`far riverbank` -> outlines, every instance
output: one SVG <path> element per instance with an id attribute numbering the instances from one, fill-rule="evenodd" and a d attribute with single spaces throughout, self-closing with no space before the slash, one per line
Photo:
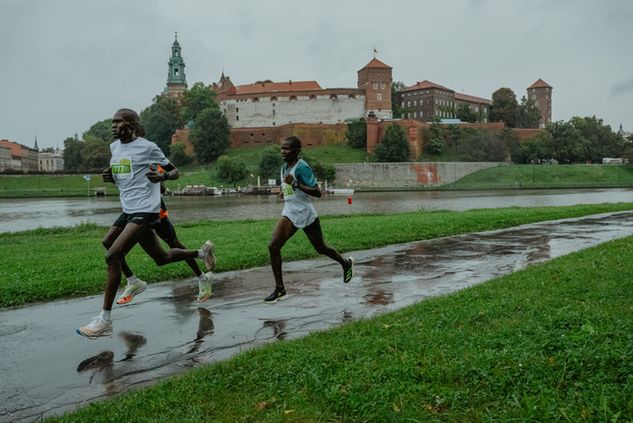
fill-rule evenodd
<path id="1" fill-rule="evenodd" d="M 323 216 L 355 215 L 361 213 L 393 213 L 442 210 L 459 211 L 486 208 L 552 206 L 568 206 L 582 204 L 633 202 L 633 188 L 626 189 L 538 190 L 516 189 L 512 190 L 374 192 L 356 192 L 351 198 L 346 195 L 327 195 L 314 201 L 318 213 Z M 120 204 L 117 196 L 110 196 L 103 198 L 94 198 L 0 199 L 0 232 L 14 232 L 45 227 L 70 227 L 85 223 L 92 223 L 102 226 L 109 226 L 120 213 Z M 210 220 L 215 221 L 272 218 L 278 218 L 283 205 L 277 196 L 237 196 L 169 196 L 165 198 L 172 220 L 179 225 L 199 221 Z"/>
<path id="2" fill-rule="evenodd" d="M 380 188 L 381 191 L 390 190 L 457 190 L 546 189 L 613 188 L 633 187 L 633 167 L 626 165 L 596 165 L 592 164 L 564 165 L 517 165 L 509 164 L 481 170 L 470 174 L 449 185 L 421 184 L 413 187 L 402 182 L 402 186 L 398 186 L 397 177 L 389 188 Z M 38 198 L 61 197 L 94 197 L 96 191 L 104 189 L 107 196 L 117 196 L 115 185 L 102 183 L 100 175 L 72 175 L 54 174 L 56 175 L 0 175 L 0 198 Z M 212 168 L 204 169 L 194 168 L 182 170 L 180 179 L 168 183 L 169 189 L 176 190 L 188 185 L 222 186 L 226 187 L 230 185 L 212 178 L 216 171 Z M 235 186 L 247 187 L 257 183 L 255 176 Z M 338 181 L 337 187 L 347 187 L 348 181 Z M 362 191 L 374 191 L 363 186 Z"/>

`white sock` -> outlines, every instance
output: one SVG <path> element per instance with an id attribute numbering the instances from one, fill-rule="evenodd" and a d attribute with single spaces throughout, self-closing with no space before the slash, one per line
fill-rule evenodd
<path id="1" fill-rule="evenodd" d="M 109 321 L 111 321 L 111 310 L 102 310 L 101 313 L 100 317 L 104 320 Z"/>
<path id="2" fill-rule="evenodd" d="M 133 285 L 138 283 L 139 281 L 137 277 L 134 274 L 129 277 L 126 277 L 127 283 L 129 285 Z"/>

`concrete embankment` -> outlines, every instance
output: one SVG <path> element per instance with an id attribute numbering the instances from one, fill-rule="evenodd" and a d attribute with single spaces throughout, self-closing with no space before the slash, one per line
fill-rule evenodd
<path id="1" fill-rule="evenodd" d="M 378 190 L 385 189 L 420 189 L 436 187 L 452 183 L 469 174 L 488 168 L 507 164 L 498 162 L 406 162 L 402 163 L 369 163 L 335 164 L 337 185 L 358 189 Z"/>

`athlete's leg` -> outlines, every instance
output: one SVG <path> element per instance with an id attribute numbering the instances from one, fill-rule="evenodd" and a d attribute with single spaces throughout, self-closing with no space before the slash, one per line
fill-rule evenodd
<path id="1" fill-rule="evenodd" d="M 347 265 L 347 260 L 342 257 L 337 251 L 337 250 L 329 246 L 324 242 L 323 235 L 318 217 L 313 223 L 308 226 L 304 228 L 304 231 L 315 250 L 319 253 L 327 256 L 341 264 L 343 266 Z"/>
<path id="2" fill-rule="evenodd" d="M 140 224 L 129 222 L 114 240 L 106 252 L 107 274 L 107 278 L 103 306 L 103 310 L 111 310 L 117 290 L 120 284 L 122 270 L 121 268 L 123 259 L 132 247 L 136 244 L 140 234 L 144 232 L 151 232 L 144 223 Z"/>
<path id="3" fill-rule="evenodd" d="M 161 266 L 170 263 L 191 259 L 200 258 L 200 254 L 199 250 L 190 250 L 179 248 L 172 248 L 166 252 L 162 247 L 158 237 L 154 230 L 149 230 L 149 229 L 139 234 L 139 243 L 149 256 L 154 260 L 157 265 Z"/>
<path id="4" fill-rule="evenodd" d="M 160 223 L 156 230 L 157 235 L 164 241 L 172 248 L 187 249 L 187 248 L 178 238 L 174 227 L 169 218 L 162 218 Z M 185 259 L 186 262 L 192 270 L 197 277 L 203 274 L 197 262 L 193 259 Z"/>
<path id="5" fill-rule="evenodd" d="M 122 231 L 123 227 L 116 226 L 112 226 L 104 238 L 102 243 L 106 250 L 109 249 L 112 244 Z M 133 274 L 126 261 L 124 257 L 121 264 L 121 266 L 123 275 L 128 279 L 133 276 Z"/>
<path id="6" fill-rule="evenodd" d="M 282 267 L 281 250 L 287 241 L 296 233 L 297 229 L 286 216 L 282 216 L 274 229 L 271 240 L 268 247 L 271 261 L 271 265 L 275 281 L 276 288 L 280 289 L 284 289 L 282 273 Z"/>
<path id="7" fill-rule="evenodd" d="M 352 279 L 354 271 L 353 263 L 353 259 L 350 257 L 346 259 L 341 256 L 336 249 L 325 244 L 319 218 L 318 218 L 310 225 L 303 229 L 310 242 L 317 252 L 326 255 L 340 264 L 343 268 L 343 282 L 347 283 Z"/>

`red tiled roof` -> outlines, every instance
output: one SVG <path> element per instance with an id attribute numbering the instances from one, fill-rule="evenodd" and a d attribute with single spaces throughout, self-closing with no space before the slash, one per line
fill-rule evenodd
<path id="1" fill-rule="evenodd" d="M 453 92 L 455 91 L 451 89 L 432 82 L 427 80 L 423 80 L 425 81 L 418 81 L 415 85 L 408 87 L 407 87 L 402 91 L 415 91 L 423 89 L 428 89 L 432 88 L 445 90 Z"/>
<path id="2" fill-rule="evenodd" d="M 368 64 L 364 66 L 361 70 L 367 68 L 382 68 L 391 69 L 393 68 L 389 66 L 379 60 L 375 58 L 373 58 Z"/>
<path id="3" fill-rule="evenodd" d="M 12 141 L 6 140 L 2 139 L 4 140 L 0 140 L 0 146 L 2 146 L 11 150 L 11 155 L 14 157 L 22 157 L 26 154 L 22 151 L 27 149 L 28 147 L 22 145 Z"/>
<path id="4" fill-rule="evenodd" d="M 551 86 L 541 79 L 539 78 L 538 80 L 534 82 L 531 86 L 528 87 L 528 89 L 539 88 L 552 88 Z"/>
<path id="5" fill-rule="evenodd" d="M 455 100 L 457 100 L 474 103 L 487 104 L 491 105 L 492 101 L 484 98 L 478 97 L 456 92 L 454 95 Z"/>
<path id="6" fill-rule="evenodd" d="M 279 92 L 298 91 L 305 91 L 320 90 L 322 89 L 317 81 L 290 81 L 286 82 L 266 82 L 255 84 L 239 85 L 235 87 L 236 91 L 236 94 L 259 94 Z"/>

